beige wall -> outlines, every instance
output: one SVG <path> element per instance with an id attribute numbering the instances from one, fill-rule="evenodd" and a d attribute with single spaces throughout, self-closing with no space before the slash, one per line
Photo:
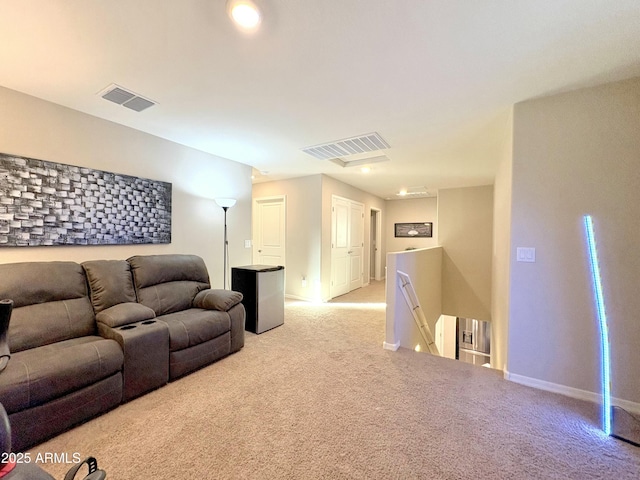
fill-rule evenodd
<path id="1" fill-rule="evenodd" d="M 371 207 L 381 210 L 383 226 L 385 225 L 386 211 L 386 203 L 383 199 L 346 184 L 326 175 L 322 175 L 322 245 L 321 266 L 322 278 L 322 299 L 327 301 L 330 297 L 331 259 L 331 216 L 332 194 L 364 204 L 364 218 L 365 222 L 364 231 L 365 244 L 364 251 L 364 283 L 368 284 L 370 276 L 370 254 L 369 235 L 371 219 Z M 383 231 L 382 256 L 382 261 L 385 262 L 387 248 L 384 241 L 386 236 Z M 385 265 L 381 268 L 384 272 Z"/>
<path id="2" fill-rule="evenodd" d="M 640 345 L 640 256 L 637 252 L 640 241 L 640 187 L 640 78 L 630 80 L 576 91 L 516 104 L 514 112 L 513 194 L 511 226 L 511 280 L 508 369 L 511 374 L 591 392 L 599 392 L 600 358 L 596 320 L 586 245 L 584 240 L 583 215 L 593 214 L 601 264 L 604 294 L 609 322 L 612 363 L 612 392 L 615 398 L 640 403 L 640 357 L 638 353 Z M 513 261 L 517 246 L 536 247 L 536 263 L 524 263 Z"/>
<path id="3" fill-rule="evenodd" d="M 244 239 L 251 239 L 251 192 L 250 167 L 173 143 L 132 129 L 0 87 L 0 152 L 164 181 L 172 183 L 172 243 L 164 245 L 17 247 L 0 247 L 0 262 L 65 260 L 80 261 L 92 259 L 124 259 L 136 254 L 181 253 L 197 254 L 203 257 L 209 269 L 212 285 L 222 287 L 223 240 L 223 210 L 214 203 L 214 197 L 233 197 L 239 201 L 228 214 L 230 265 L 247 264 L 250 260 L 250 250 L 244 248 Z"/>
<path id="4" fill-rule="evenodd" d="M 437 240 L 437 197 L 431 197 L 429 198 L 391 200 L 386 202 L 386 213 L 387 211 L 385 226 L 387 252 L 394 252 L 403 251 L 409 248 L 430 248 L 438 245 Z M 407 223 L 428 222 L 432 222 L 433 233 L 433 237 L 429 238 L 396 238 L 394 235 L 394 223 Z"/>
<path id="5" fill-rule="evenodd" d="M 285 293 L 289 296 L 302 299 L 315 300 L 320 299 L 321 265 L 320 259 L 321 249 L 321 185 L 322 177 L 317 175 L 286 180 L 254 184 L 253 189 L 253 199 L 257 198 L 284 195 L 286 199 L 286 216 Z M 307 279 L 306 288 L 302 284 L 303 275 Z"/>
<path id="6" fill-rule="evenodd" d="M 512 114 L 504 143 L 503 154 L 496 176 L 494 186 L 494 206 L 492 272 L 492 315 L 491 360 L 493 368 L 505 370 L 507 363 L 509 311 L 509 280 L 510 258 L 511 193 L 512 183 L 512 153 L 513 149 Z"/>
<path id="7" fill-rule="evenodd" d="M 491 320 L 491 297 L 493 230 L 493 186 L 474 187 L 438 190 L 438 242 L 443 247 L 442 274 L 442 313 L 448 315 L 474 318 L 482 320 Z"/>

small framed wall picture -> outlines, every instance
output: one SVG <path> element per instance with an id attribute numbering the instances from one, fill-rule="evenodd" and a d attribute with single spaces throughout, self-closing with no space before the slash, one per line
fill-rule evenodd
<path id="1" fill-rule="evenodd" d="M 419 222 L 417 223 L 395 223 L 395 237 L 416 238 L 425 237 L 432 237 L 432 222 Z"/>

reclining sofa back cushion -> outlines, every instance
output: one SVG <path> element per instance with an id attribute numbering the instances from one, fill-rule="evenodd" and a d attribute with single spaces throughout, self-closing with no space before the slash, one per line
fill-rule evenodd
<path id="1" fill-rule="evenodd" d="M 136 296 L 132 281 L 130 265 L 126 260 L 97 260 L 93 261 L 82 262 L 82 266 L 86 274 L 89 285 L 90 297 L 96 315 L 105 310 L 115 305 L 131 302 L 136 302 Z"/>
<path id="2" fill-rule="evenodd" d="M 128 259 L 131 269 L 138 302 L 154 310 L 157 316 L 173 313 L 188 309 L 193 307 L 193 300 L 199 291 L 210 288 L 208 273 L 204 261 L 196 255 L 168 254 L 170 255 L 162 255 L 135 256 Z"/>
<path id="3" fill-rule="evenodd" d="M 81 265 L 73 262 L 27 262 L 0 265 L 0 297 L 14 300 L 14 306 L 9 329 L 9 346 L 12 353 L 83 336 L 94 335 L 96 330 L 92 305 L 89 299 L 85 275 Z"/>

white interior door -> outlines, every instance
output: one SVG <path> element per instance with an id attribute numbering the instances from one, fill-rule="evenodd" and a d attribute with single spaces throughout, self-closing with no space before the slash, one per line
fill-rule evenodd
<path id="1" fill-rule="evenodd" d="M 285 266 L 286 214 L 286 200 L 285 196 L 259 198 L 254 200 L 253 223 L 253 263 L 262 265 Z"/>
<path id="2" fill-rule="evenodd" d="M 332 196 L 332 206 L 331 285 L 330 294 L 332 298 L 342 295 L 363 285 L 363 267 L 364 205 L 338 196 Z"/>
<path id="3" fill-rule="evenodd" d="M 332 237 L 331 290 L 331 298 L 339 296 L 349 292 L 350 282 L 350 262 L 348 253 L 350 244 L 349 239 L 349 232 L 350 224 L 349 219 L 350 211 L 349 200 L 334 196 L 332 200 Z"/>

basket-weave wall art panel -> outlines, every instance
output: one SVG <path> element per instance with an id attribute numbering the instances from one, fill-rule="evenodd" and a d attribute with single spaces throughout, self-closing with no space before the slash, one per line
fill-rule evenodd
<path id="1" fill-rule="evenodd" d="M 172 187 L 171 183 L 0 153 L 0 247 L 72 245 L 161 244 L 171 242 L 171 209 Z"/>

